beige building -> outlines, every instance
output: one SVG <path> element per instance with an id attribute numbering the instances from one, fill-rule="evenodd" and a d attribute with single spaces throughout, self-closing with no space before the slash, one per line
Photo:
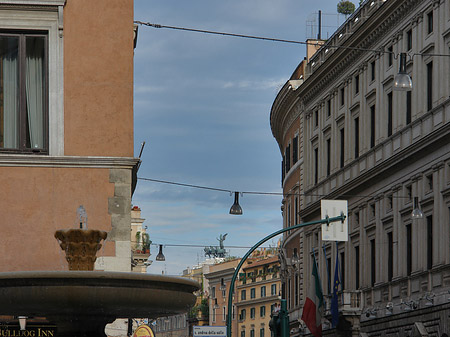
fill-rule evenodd
<path id="1" fill-rule="evenodd" d="M 281 284 L 279 262 L 278 256 L 269 256 L 263 254 L 250 257 L 240 273 L 239 280 L 236 290 L 237 299 L 236 304 L 236 311 L 238 315 L 237 328 L 237 334 L 233 336 L 246 337 L 270 337 L 271 333 L 269 326 L 270 316 L 275 307 L 280 304 L 280 300 Z"/>
<path id="2" fill-rule="evenodd" d="M 278 256 L 274 256 L 273 251 L 265 250 L 257 250 L 247 259 L 239 272 L 235 285 L 232 304 L 232 317 L 231 322 L 232 336 L 249 337 L 270 337 L 269 323 L 271 311 L 276 303 L 280 304 L 279 297 L 281 286 Z M 210 272 L 205 276 L 209 280 L 210 326 L 226 326 L 226 319 L 228 311 L 228 303 L 231 279 L 241 259 L 230 260 L 210 267 Z"/>
<path id="3" fill-rule="evenodd" d="M 348 203 L 349 241 L 338 245 L 322 241 L 320 228 L 315 226 L 286 233 L 282 253 L 282 275 L 290 316 L 291 337 L 309 332 L 299 320 L 310 283 L 314 251 L 317 257 L 326 304 L 323 326 L 325 335 L 380 336 L 445 336 L 449 334 L 450 248 L 450 81 L 450 2 L 440 0 L 366 0 L 347 20 L 324 45 L 303 64 L 304 71 L 301 85 L 294 86 L 288 81 L 280 91 L 273 104 L 270 118 L 272 131 L 284 157 L 283 176 L 283 226 L 288 227 L 295 223 L 320 219 L 320 199 L 346 199 Z M 331 288 L 327 284 L 333 276 L 336 257 L 340 259 L 342 277 L 339 298 L 340 321 L 336 330 L 328 325 Z M 399 70 L 401 52 L 407 53 L 406 71 L 412 78 L 413 88 L 411 93 L 394 90 L 394 79 Z M 419 220 L 412 219 L 413 199 L 417 197 L 424 216 Z M 291 80 L 301 80 L 295 71 Z"/>

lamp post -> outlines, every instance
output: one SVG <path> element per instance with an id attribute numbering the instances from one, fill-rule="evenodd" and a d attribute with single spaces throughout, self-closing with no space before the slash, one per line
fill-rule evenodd
<path id="1" fill-rule="evenodd" d="M 234 289 L 235 282 L 238 275 L 239 271 L 243 264 L 253 251 L 257 249 L 261 245 L 272 238 L 287 231 L 299 228 L 317 224 L 328 224 L 339 221 L 344 222 L 346 216 L 342 213 L 340 216 L 332 217 L 331 218 L 327 217 L 325 219 L 299 224 L 289 227 L 281 229 L 267 236 L 254 245 L 244 256 L 236 267 L 235 271 L 231 280 L 229 293 L 228 300 L 227 317 L 226 321 L 227 331 L 227 337 L 231 337 L 232 308 L 232 301 Z M 287 331 L 285 333 L 287 336 Z M 286 337 L 285 335 L 281 337 Z"/>

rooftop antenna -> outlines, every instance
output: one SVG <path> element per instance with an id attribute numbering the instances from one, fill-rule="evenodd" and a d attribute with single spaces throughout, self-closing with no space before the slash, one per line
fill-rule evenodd
<path id="1" fill-rule="evenodd" d="M 321 40 L 321 24 L 322 12 L 320 9 L 318 12 L 318 40 Z"/>

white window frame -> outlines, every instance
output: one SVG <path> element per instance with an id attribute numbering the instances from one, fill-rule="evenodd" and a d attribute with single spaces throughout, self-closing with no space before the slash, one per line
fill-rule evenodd
<path id="1" fill-rule="evenodd" d="M 6 30 L 24 30 L 31 31 L 35 30 L 46 31 L 48 35 L 48 141 L 48 152 L 50 156 L 60 156 L 64 155 L 64 100 L 63 54 L 63 10 L 66 0 L 0 0 L 0 28 Z M 39 10 L 36 10 L 37 7 L 43 7 Z"/>

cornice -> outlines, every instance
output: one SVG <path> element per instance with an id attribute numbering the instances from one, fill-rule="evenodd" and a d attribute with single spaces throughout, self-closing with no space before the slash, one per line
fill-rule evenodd
<path id="1" fill-rule="evenodd" d="M 0 167 L 67 167 L 78 168 L 82 167 L 93 168 L 132 168 L 139 162 L 139 158 L 125 157 L 95 157 L 91 156 L 87 157 L 75 156 L 51 156 L 29 155 L 0 154 Z"/>
<path id="2" fill-rule="evenodd" d="M 374 49 L 377 42 L 384 36 L 397 27 L 399 21 L 414 9 L 422 0 L 409 0 L 405 1 L 391 1 L 386 3 L 381 7 L 352 34 L 342 45 L 362 49 Z M 304 93 L 302 96 L 307 104 L 338 79 L 342 78 L 342 76 L 357 59 L 363 56 L 366 51 L 362 50 L 355 50 L 349 51 L 343 48 L 337 48 L 334 53 L 327 58 L 305 81 L 303 85 L 299 89 Z M 321 58 L 320 50 L 316 57 Z M 325 44 L 321 49 L 328 47 Z M 381 51 L 376 54 L 381 55 Z"/>

